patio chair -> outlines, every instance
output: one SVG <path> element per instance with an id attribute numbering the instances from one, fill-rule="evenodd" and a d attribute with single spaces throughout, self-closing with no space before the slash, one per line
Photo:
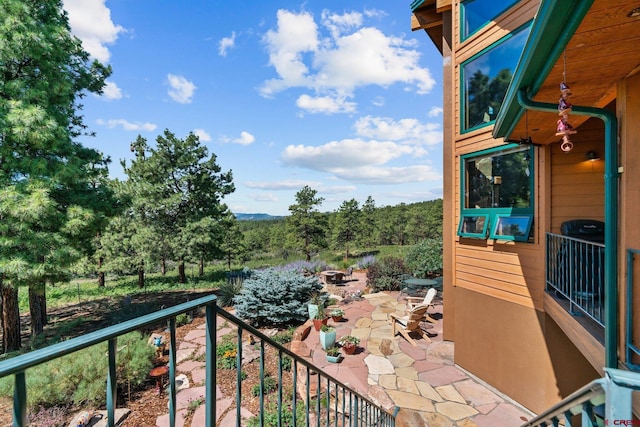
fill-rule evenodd
<path id="1" fill-rule="evenodd" d="M 346 272 L 344 272 L 343 277 L 346 281 L 348 277 L 349 282 L 352 278 L 353 269 L 354 268 L 351 267 L 347 268 Z"/>
<path id="2" fill-rule="evenodd" d="M 419 306 L 412 309 L 404 316 L 399 316 L 393 313 L 389 314 L 392 325 L 392 332 L 394 338 L 398 332 L 411 344 L 415 347 L 417 347 L 416 343 L 410 336 L 410 332 L 416 332 L 430 343 L 431 341 L 427 334 L 420 328 L 420 324 L 423 320 L 425 314 L 428 307 L 426 306 Z"/>
<path id="3" fill-rule="evenodd" d="M 437 290 L 434 288 L 430 288 L 427 292 L 424 298 L 420 297 L 416 297 L 408 296 L 406 298 L 408 310 L 411 310 L 417 307 L 421 306 L 425 306 L 427 309 L 424 313 L 424 320 L 433 323 L 437 323 L 437 320 L 433 319 L 427 312 L 429 307 L 433 306 L 433 300 L 437 293 Z"/>

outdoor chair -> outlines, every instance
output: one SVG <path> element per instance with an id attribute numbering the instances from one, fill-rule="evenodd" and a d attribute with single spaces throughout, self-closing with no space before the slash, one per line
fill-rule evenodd
<path id="1" fill-rule="evenodd" d="M 427 292 L 424 298 L 420 297 L 407 296 L 406 298 L 408 311 L 420 306 L 425 306 L 427 309 L 424 313 L 424 320 L 434 324 L 438 322 L 430 316 L 427 311 L 430 306 L 433 306 L 433 301 L 438 291 L 434 288 L 430 288 Z"/>
<path id="2" fill-rule="evenodd" d="M 354 268 L 351 267 L 347 268 L 346 272 L 344 272 L 343 277 L 346 281 L 348 277 L 349 282 L 352 278 L 353 269 Z"/>
<path id="3" fill-rule="evenodd" d="M 416 343 L 410 336 L 410 332 L 415 332 L 431 343 L 431 341 L 427 334 L 420 328 L 420 323 L 422 322 L 427 310 L 428 306 L 418 306 L 409 311 L 405 316 L 399 316 L 393 313 L 389 314 L 392 325 L 392 332 L 394 338 L 398 332 L 411 344 L 415 347 L 417 347 Z"/>

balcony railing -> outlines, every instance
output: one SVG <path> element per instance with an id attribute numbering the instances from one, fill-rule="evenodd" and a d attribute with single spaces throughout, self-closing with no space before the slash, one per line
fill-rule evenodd
<path id="1" fill-rule="evenodd" d="M 590 383 L 572 394 L 548 410 L 526 423 L 521 427 L 555 426 L 562 425 L 569 426 L 576 425 L 576 417 L 581 418 L 581 426 L 626 426 L 637 425 L 637 421 L 632 419 L 632 392 L 640 389 L 640 374 L 605 367 L 605 376 Z"/>
<path id="2" fill-rule="evenodd" d="M 386 426 L 395 426 L 395 417 L 335 378 L 327 374 L 254 328 L 217 306 L 215 296 L 209 296 L 169 308 L 10 359 L 0 363 L 0 378 L 14 375 L 13 427 L 26 427 L 27 395 L 26 377 L 28 368 L 50 361 L 100 343 L 108 342 L 108 369 L 106 373 L 106 394 L 107 426 L 113 427 L 116 402 L 116 341 L 118 337 L 132 331 L 164 321 L 168 322 L 170 334 L 169 349 L 169 382 L 168 389 L 170 426 L 176 426 L 176 316 L 204 307 L 206 311 L 206 354 L 205 395 L 206 427 L 213 427 L 216 423 L 216 320 L 219 315 L 237 328 L 237 344 L 236 366 L 240 368 L 242 360 L 242 333 L 254 335 L 260 348 L 260 398 L 259 425 L 265 425 L 265 351 L 267 347 L 273 348 L 277 354 L 278 360 L 277 416 L 279 425 L 283 425 L 284 411 L 291 410 L 292 425 Z M 286 356 L 292 359 L 292 373 L 294 389 L 290 402 L 283 395 L 283 361 Z M 241 426 L 241 399 L 243 395 L 241 369 L 237 369 L 236 390 L 236 425 Z"/>
<path id="3" fill-rule="evenodd" d="M 586 315 L 602 326 L 604 326 L 604 244 L 579 239 L 547 232 L 546 245 L 546 289 L 569 301 L 569 311 L 575 315 Z"/>

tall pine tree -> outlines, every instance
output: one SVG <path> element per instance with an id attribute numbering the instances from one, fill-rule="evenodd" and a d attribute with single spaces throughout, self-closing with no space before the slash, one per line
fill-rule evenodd
<path id="1" fill-rule="evenodd" d="M 97 151 L 85 148 L 73 139 L 85 132 L 79 101 L 87 92 L 100 93 L 112 69 L 90 59 L 79 39 L 71 35 L 68 19 L 59 0 L 1 0 L 0 5 L 0 186 L 0 280 L 3 306 L 3 352 L 20 349 L 19 318 L 17 307 L 17 287 L 29 286 L 32 334 L 41 333 L 46 322 L 45 282 L 63 279 L 70 267 L 90 246 L 89 241 L 95 236 L 110 207 L 111 192 L 97 177 L 104 176 L 108 161 Z"/>

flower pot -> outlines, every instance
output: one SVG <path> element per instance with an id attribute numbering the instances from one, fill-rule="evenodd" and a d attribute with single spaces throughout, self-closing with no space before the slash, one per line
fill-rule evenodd
<path id="1" fill-rule="evenodd" d="M 346 354 L 350 354 L 350 355 L 355 353 L 357 346 L 356 344 L 350 343 L 344 343 L 342 346 L 342 348 Z"/>
<path id="2" fill-rule="evenodd" d="M 314 327 L 316 331 L 320 331 L 322 325 L 327 323 L 328 319 L 329 318 L 321 319 L 315 319 L 314 317 L 313 321 Z"/>
<path id="3" fill-rule="evenodd" d="M 333 322 L 337 323 L 342 322 L 343 318 L 343 316 L 332 316 L 332 318 Z"/>
<path id="4" fill-rule="evenodd" d="M 339 363 L 341 358 L 341 355 L 333 356 L 331 356 L 327 354 L 326 357 L 327 361 L 331 363 Z"/>
<path id="5" fill-rule="evenodd" d="M 325 331 L 320 330 L 319 339 L 320 342 L 323 349 L 325 350 L 333 346 L 334 346 L 336 338 L 336 331 L 334 330 L 325 332 Z"/>

